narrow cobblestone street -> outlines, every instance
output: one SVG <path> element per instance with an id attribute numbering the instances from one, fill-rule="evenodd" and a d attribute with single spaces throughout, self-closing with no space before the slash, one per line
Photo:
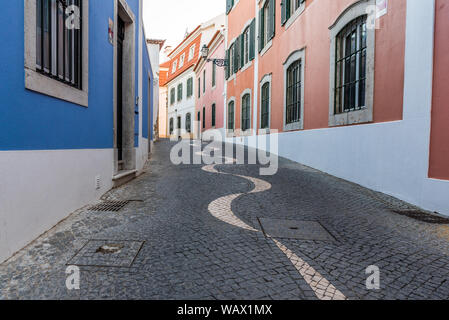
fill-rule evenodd
<path id="1" fill-rule="evenodd" d="M 0 299 L 295 299 L 449 299 L 449 229 L 448 225 L 430 224 L 396 214 L 392 210 L 409 208 L 408 204 L 281 158 L 278 173 L 273 176 L 259 176 L 259 165 L 172 165 L 169 155 L 173 142 L 161 141 L 155 144 L 154 155 L 145 168 L 146 172 L 135 180 L 106 194 L 102 200 L 130 201 L 119 212 L 95 211 L 88 206 L 79 210 L 0 266 Z M 80 290 L 67 290 L 66 285 L 66 267 L 73 264 L 81 266 Z M 380 268 L 380 290 L 366 289 L 366 267 L 374 265 Z M 104 244 L 116 244 L 120 250 L 111 254 L 94 251 Z M 304 237 L 297 237 L 295 232 L 301 229 Z"/>

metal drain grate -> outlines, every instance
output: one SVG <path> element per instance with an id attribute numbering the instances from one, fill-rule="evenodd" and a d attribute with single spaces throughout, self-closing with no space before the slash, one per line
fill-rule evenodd
<path id="1" fill-rule="evenodd" d="M 126 205 L 130 203 L 130 201 L 115 201 L 107 200 L 109 201 L 104 201 L 101 203 L 92 206 L 87 210 L 91 211 L 110 212 L 117 212 L 124 208 Z"/>
<path id="2" fill-rule="evenodd" d="M 319 241 L 334 241 L 335 239 L 319 222 L 315 221 L 288 220 L 264 218 L 259 218 L 259 222 L 265 235 L 270 237 L 279 238 Z"/>
<path id="3" fill-rule="evenodd" d="M 420 221 L 433 224 L 449 224 L 449 219 L 436 215 L 428 213 L 424 211 L 414 210 L 392 210 L 394 213 L 414 219 Z"/>

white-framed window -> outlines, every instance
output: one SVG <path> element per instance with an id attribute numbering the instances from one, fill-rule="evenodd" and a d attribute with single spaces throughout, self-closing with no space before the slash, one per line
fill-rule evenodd
<path id="1" fill-rule="evenodd" d="M 228 132 L 233 132 L 235 129 L 235 101 L 236 100 L 232 99 L 228 102 L 227 107 L 227 128 Z"/>
<path id="2" fill-rule="evenodd" d="M 172 68 L 172 74 L 176 72 L 177 68 L 177 64 L 178 60 L 174 60 L 176 61 L 173 61 Z"/>
<path id="3" fill-rule="evenodd" d="M 287 29 L 305 9 L 305 4 L 306 0 L 282 0 L 281 3 L 281 11 L 282 9 L 281 15 L 282 13 L 281 22 L 283 26 L 284 24 Z"/>
<path id="4" fill-rule="evenodd" d="M 185 124 L 185 128 L 188 133 L 191 133 L 191 113 L 187 113 L 186 115 Z"/>
<path id="5" fill-rule="evenodd" d="M 194 44 L 190 47 L 189 52 L 188 61 L 192 60 L 193 59 L 195 54 L 196 44 Z"/>
<path id="6" fill-rule="evenodd" d="M 251 93 L 251 89 L 246 89 L 242 92 L 240 101 L 241 103 L 241 128 L 242 134 L 246 134 L 250 133 L 250 130 L 252 126 L 251 119 L 252 111 L 251 113 L 252 108 L 251 103 L 252 96 Z"/>
<path id="7" fill-rule="evenodd" d="M 229 64 L 229 71 L 230 76 L 234 74 L 235 72 L 235 58 L 234 60 L 235 54 L 235 44 L 233 44 L 230 46 L 229 53 L 229 60 L 228 58 Z"/>
<path id="8" fill-rule="evenodd" d="M 271 98 L 271 83 L 272 75 L 267 73 L 262 79 L 260 83 L 260 129 L 270 129 Z"/>
<path id="9" fill-rule="evenodd" d="M 185 53 L 183 53 L 180 58 L 179 63 L 179 69 L 183 67 L 185 58 Z"/>
<path id="10" fill-rule="evenodd" d="M 28 0 L 24 2 L 25 16 L 24 22 L 25 44 L 25 87 L 30 90 L 87 107 L 88 103 L 89 35 L 89 0 L 73 0 L 69 1 L 55 0 Z"/>
<path id="11" fill-rule="evenodd" d="M 305 52 L 305 48 L 291 53 L 283 65 L 284 73 L 284 117 L 283 121 L 284 125 L 284 131 L 303 129 L 304 121 L 304 96 L 305 92 L 304 87 Z"/>
<path id="12" fill-rule="evenodd" d="M 343 13 L 330 28 L 331 48 L 330 56 L 331 56 L 329 107 L 329 126 L 334 126 L 373 122 L 374 73 L 375 39 L 375 28 L 367 28 L 367 17 L 366 13 L 369 6 L 375 4 L 374 0 L 368 0 L 356 3 L 346 10 Z"/>
<path id="13" fill-rule="evenodd" d="M 183 98 L 183 84 L 181 83 L 179 83 L 177 87 L 177 100 L 178 102 L 182 100 Z"/>

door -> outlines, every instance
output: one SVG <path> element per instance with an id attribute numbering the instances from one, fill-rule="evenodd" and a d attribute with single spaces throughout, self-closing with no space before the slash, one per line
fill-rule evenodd
<path id="1" fill-rule="evenodd" d="M 198 125 L 197 132 L 197 139 L 200 139 L 201 135 L 201 113 L 202 112 L 198 111 L 197 116 L 197 127 Z"/>
<path id="2" fill-rule="evenodd" d="M 116 125 L 117 129 L 117 138 L 118 160 L 120 163 L 123 159 L 123 44 L 125 37 L 125 24 L 123 20 L 118 16 L 118 26 L 117 49 L 117 121 Z"/>

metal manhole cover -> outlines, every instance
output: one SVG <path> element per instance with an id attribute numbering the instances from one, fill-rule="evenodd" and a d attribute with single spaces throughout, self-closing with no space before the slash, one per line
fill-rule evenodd
<path id="1" fill-rule="evenodd" d="M 424 211 L 414 210 L 392 210 L 394 213 L 414 219 L 420 221 L 433 224 L 449 224 L 449 219 L 436 215 L 428 213 Z"/>
<path id="2" fill-rule="evenodd" d="M 67 262 L 67 265 L 85 266 L 108 267 L 131 267 L 142 247 L 145 241 L 123 240 L 89 240 L 79 252 Z"/>
<path id="3" fill-rule="evenodd" d="M 287 220 L 264 218 L 258 218 L 265 234 L 268 236 L 276 238 L 284 238 L 305 240 L 324 241 L 334 241 L 334 238 L 319 222 L 313 221 Z"/>
<path id="4" fill-rule="evenodd" d="M 108 200 L 92 206 L 87 210 L 91 211 L 110 212 L 117 212 L 124 208 L 126 205 L 130 203 L 130 201 L 116 201 Z"/>

